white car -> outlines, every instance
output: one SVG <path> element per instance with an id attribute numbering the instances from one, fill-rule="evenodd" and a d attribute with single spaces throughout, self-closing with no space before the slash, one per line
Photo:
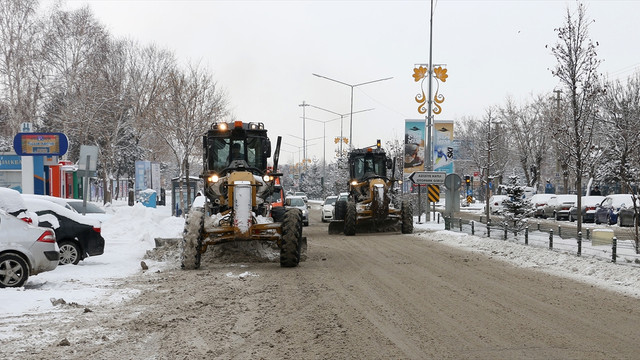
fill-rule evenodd
<path id="1" fill-rule="evenodd" d="M 50 229 L 30 225 L 25 221 L 19 219 L 3 210 L 0 210 L 0 288 L 11 287 L 22 287 L 27 280 L 29 276 L 53 270 L 57 267 L 60 255 L 54 232 Z"/>
<path id="2" fill-rule="evenodd" d="M 83 214 L 83 206 L 84 201 L 80 199 L 61 198 L 52 196 L 44 195 L 22 194 L 23 199 L 33 199 L 46 200 L 64 207 L 76 213 Z M 84 213 L 85 216 L 99 220 L 103 222 L 107 221 L 112 215 L 108 213 L 97 205 L 91 202 L 87 201 Z"/>
<path id="3" fill-rule="evenodd" d="M 491 213 L 494 214 L 502 213 L 504 209 L 503 205 L 503 201 L 509 198 L 509 196 L 505 195 L 494 195 L 490 197 L 489 202 L 489 208 Z"/>
<path id="4" fill-rule="evenodd" d="M 331 195 L 326 197 L 323 203 L 321 208 L 321 212 L 322 222 L 326 222 L 332 220 L 333 216 L 333 210 L 338 196 L 334 195 Z"/>

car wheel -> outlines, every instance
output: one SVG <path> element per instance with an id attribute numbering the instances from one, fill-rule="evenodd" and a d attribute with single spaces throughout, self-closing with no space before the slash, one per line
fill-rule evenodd
<path id="1" fill-rule="evenodd" d="M 59 265 L 63 265 L 70 264 L 77 265 L 81 259 L 81 253 L 80 249 L 78 245 L 70 241 L 63 241 L 59 243 L 60 253 Z"/>
<path id="2" fill-rule="evenodd" d="M 25 261 L 20 256 L 13 254 L 2 254 L 0 257 L 0 288 L 11 287 L 21 287 L 27 281 L 29 274 L 29 269 Z"/>

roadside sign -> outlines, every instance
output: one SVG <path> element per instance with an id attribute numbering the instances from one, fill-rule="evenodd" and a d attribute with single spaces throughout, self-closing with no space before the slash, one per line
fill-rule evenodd
<path id="1" fill-rule="evenodd" d="M 440 193 L 439 186 L 437 185 L 428 185 L 428 198 L 430 202 L 434 202 L 434 203 L 439 201 Z"/>
<path id="2" fill-rule="evenodd" d="M 68 146 L 68 141 L 66 135 L 59 133 L 18 133 L 14 138 L 13 143 L 14 149 L 17 155 L 24 156 L 32 156 L 37 155 L 50 156 L 54 155 L 61 156 L 67 152 Z"/>
<path id="3" fill-rule="evenodd" d="M 411 173 L 408 178 L 415 184 L 431 184 L 440 185 L 444 184 L 445 178 L 448 175 L 444 172 L 436 171 L 417 171 Z"/>
<path id="4" fill-rule="evenodd" d="M 455 174 L 448 174 L 445 179 L 445 187 L 449 190 L 457 190 L 460 188 L 461 184 L 461 179 L 459 175 Z"/>

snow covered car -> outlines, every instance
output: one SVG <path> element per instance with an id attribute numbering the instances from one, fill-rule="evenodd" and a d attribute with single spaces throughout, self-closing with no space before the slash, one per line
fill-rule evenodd
<path id="1" fill-rule="evenodd" d="M 50 229 L 33 226 L 24 221 L 19 219 L 3 210 L 0 210 L 0 288 L 11 287 L 22 287 L 27 280 L 29 276 L 53 270 L 58 266 L 59 252 L 54 232 Z"/>
<path id="2" fill-rule="evenodd" d="M 332 220 L 333 216 L 333 210 L 338 196 L 334 195 L 331 195 L 326 197 L 322 205 L 321 210 L 321 218 L 322 222 L 326 222 Z"/>
<path id="3" fill-rule="evenodd" d="M 28 211 L 21 194 L 16 190 L 5 188 L 0 187 L 0 209 L 4 210 L 9 214 L 14 216 L 30 224 L 31 224 L 37 219 L 37 215 L 33 213 Z"/>
<path id="4" fill-rule="evenodd" d="M 51 196 L 45 195 L 41 195 L 23 194 L 22 197 L 25 198 L 31 198 L 45 200 L 53 202 L 68 209 L 81 214 L 83 213 L 83 199 L 76 199 L 62 198 Z M 84 211 L 85 216 L 97 219 L 103 222 L 108 220 L 112 215 L 108 213 L 97 205 L 93 203 L 88 201 L 86 204 L 86 208 Z"/>
<path id="5" fill-rule="evenodd" d="M 494 195 L 490 197 L 489 202 L 489 207 L 490 211 L 492 214 L 496 214 L 501 213 L 504 209 L 503 205 L 503 201 L 509 198 L 509 196 L 505 195 Z"/>
<path id="6" fill-rule="evenodd" d="M 35 212 L 38 216 L 38 225 L 52 228 L 55 232 L 58 245 L 60 249 L 60 257 L 59 261 L 60 265 L 71 264 L 75 265 L 88 256 L 95 256 L 103 254 L 104 251 L 105 241 L 101 234 L 101 221 L 89 218 L 49 201 L 25 197 L 24 201 L 29 210 Z"/>
<path id="7" fill-rule="evenodd" d="M 543 211 L 543 217 L 546 218 L 553 217 L 556 221 L 563 219 L 569 220 L 569 209 L 577 203 L 577 195 L 573 194 L 565 194 L 563 195 L 555 195 L 548 200 L 547 205 L 544 206 Z"/>
<path id="8" fill-rule="evenodd" d="M 555 194 L 549 194 L 543 193 L 541 194 L 535 194 L 528 200 L 531 205 L 532 210 L 534 217 L 538 218 L 544 216 L 544 206 L 547 205 L 548 201 L 551 197 L 555 196 Z"/>
<path id="9" fill-rule="evenodd" d="M 605 196 L 598 196 L 593 195 L 589 196 L 583 196 L 581 202 L 582 223 L 589 222 L 595 222 L 595 211 L 597 206 L 604 200 Z M 577 220 L 577 204 L 571 207 L 569 213 L 569 221 L 573 222 Z"/>
<path id="10" fill-rule="evenodd" d="M 595 224 L 605 224 L 612 225 L 618 223 L 618 213 L 621 208 L 629 207 L 633 207 L 633 202 L 631 194 L 610 194 L 612 195 L 607 195 L 597 207 L 595 211 Z"/>
<path id="11" fill-rule="evenodd" d="M 285 209 L 292 208 L 297 208 L 301 210 L 303 217 L 303 225 L 308 227 L 309 223 L 309 214 L 308 210 L 309 206 L 305 202 L 303 198 L 299 196 L 290 196 L 285 199 Z"/>

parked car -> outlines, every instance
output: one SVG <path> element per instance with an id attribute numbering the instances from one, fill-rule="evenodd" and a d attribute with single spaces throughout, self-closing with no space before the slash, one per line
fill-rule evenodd
<path id="1" fill-rule="evenodd" d="M 555 196 L 555 194 L 550 194 L 543 193 L 539 194 L 535 194 L 528 200 L 531 205 L 532 212 L 534 217 L 539 218 L 544 216 L 544 206 L 547 205 L 548 201 L 551 197 Z"/>
<path id="2" fill-rule="evenodd" d="M 618 223 L 618 213 L 621 208 L 629 207 L 633 207 L 633 202 L 631 194 L 610 194 L 612 195 L 607 195 L 597 207 L 595 211 L 595 224 L 605 224 L 612 225 Z"/>
<path id="3" fill-rule="evenodd" d="M 297 208 L 301 210 L 303 217 L 303 225 L 308 227 L 309 223 L 309 215 L 308 213 L 309 205 L 307 205 L 302 197 L 298 196 L 290 196 L 285 199 L 285 208 Z"/>
<path id="4" fill-rule="evenodd" d="M 50 229 L 33 226 L 0 209 L 0 288 L 11 287 L 22 287 L 30 276 L 53 270 L 57 267 L 59 258 L 59 249 L 56 243 L 55 233 Z"/>
<path id="5" fill-rule="evenodd" d="M 509 196 L 507 195 L 494 195 L 490 197 L 489 202 L 489 208 L 491 213 L 494 214 L 502 213 L 504 209 L 503 205 L 503 201 L 509 198 Z"/>
<path id="6" fill-rule="evenodd" d="M 331 195 L 326 197 L 322 205 L 321 210 L 321 218 L 322 222 L 326 222 L 332 220 L 333 216 L 333 212 L 336 200 L 337 200 L 338 196 L 334 195 Z"/>
<path id="7" fill-rule="evenodd" d="M 95 256 L 103 254 L 104 251 L 105 241 L 101 234 L 101 223 L 99 220 L 88 218 L 52 202 L 44 200 L 25 197 L 24 201 L 30 211 L 35 212 L 38 216 L 38 225 L 52 228 L 55 232 L 58 245 L 60 249 L 60 257 L 59 261 L 60 265 L 71 264 L 75 265 L 88 256 Z"/>
<path id="8" fill-rule="evenodd" d="M 35 220 L 37 223 L 37 216 L 35 213 L 29 212 L 25 204 L 21 194 L 16 190 L 5 188 L 0 187 L 0 208 L 9 214 L 14 216 L 26 222 L 26 223 L 33 224 Z"/>
<path id="9" fill-rule="evenodd" d="M 618 212 L 617 224 L 621 227 L 630 227 L 635 226 L 635 223 L 639 220 L 636 214 L 636 210 L 633 205 L 633 201 L 629 204 L 624 204 L 624 206 L 621 206 Z M 640 212 L 640 203 L 639 199 L 636 199 L 636 207 Z"/>
<path id="10" fill-rule="evenodd" d="M 22 198 L 30 198 L 50 201 L 80 214 L 83 214 L 83 206 L 84 201 L 80 199 L 61 198 L 52 196 L 42 195 L 23 194 Z M 97 219 L 103 222 L 108 220 L 112 215 L 108 213 L 97 205 L 91 202 L 87 201 L 84 213 L 85 216 Z"/>
<path id="11" fill-rule="evenodd" d="M 567 194 L 563 195 L 555 195 L 550 198 L 547 203 L 543 208 L 543 218 L 553 217 L 556 221 L 563 219 L 568 220 L 569 216 L 569 212 L 570 208 L 576 204 L 577 200 L 577 195 L 573 194 Z"/>
<path id="12" fill-rule="evenodd" d="M 583 223 L 595 221 L 595 211 L 598 204 L 600 204 L 605 197 L 603 196 L 596 196 L 592 195 L 590 196 L 583 196 L 581 200 L 581 207 L 582 221 Z M 569 213 L 569 221 L 576 221 L 577 217 L 577 204 L 571 207 Z"/>

